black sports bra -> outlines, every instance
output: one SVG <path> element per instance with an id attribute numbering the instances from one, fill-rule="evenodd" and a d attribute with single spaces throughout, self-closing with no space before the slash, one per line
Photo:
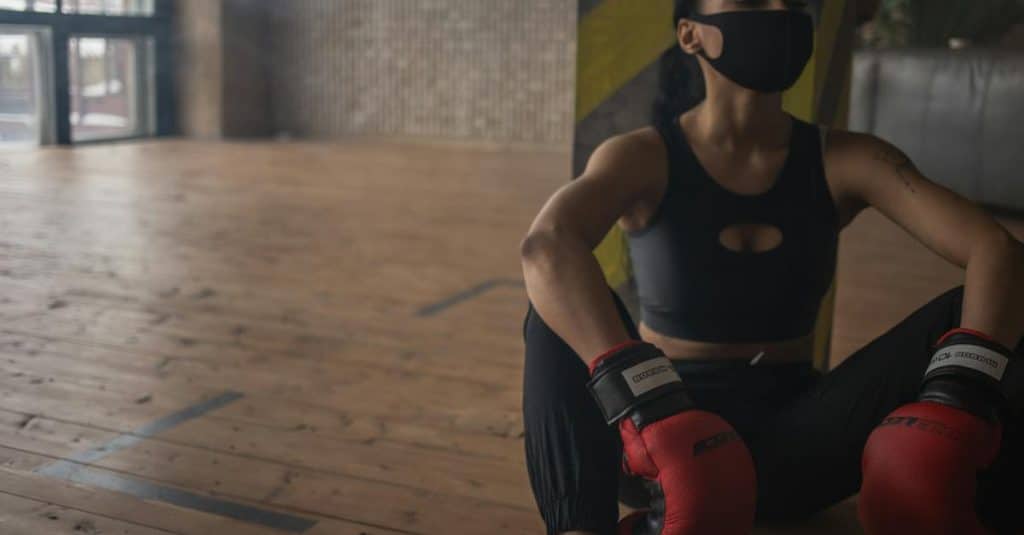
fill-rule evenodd
<path id="1" fill-rule="evenodd" d="M 709 175 L 690 148 L 676 117 L 655 124 L 669 152 L 669 183 L 659 207 L 647 228 L 627 234 L 644 323 L 660 334 L 691 340 L 728 343 L 787 340 L 808 334 L 814 327 L 820 304 L 834 277 L 839 228 L 837 212 L 825 179 L 821 133 L 817 127 L 794 118 L 789 155 L 771 190 L 759 195 L 743 195 L 724 188 Z M 736 252 L 720 242 L 721 231 L 738 224 L 770 225 L 781 231 L 782 241 L 776 248 L 763 252 Z"/>

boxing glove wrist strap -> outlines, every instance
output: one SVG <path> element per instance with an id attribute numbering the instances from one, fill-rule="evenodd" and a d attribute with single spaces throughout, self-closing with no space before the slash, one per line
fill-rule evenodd
<path id="1" fill-rule="evenodd" d="M 1021 389 L 1024 385 L 1024 367 L 1013 351 L 981 333 L 967 329 L 953 329 L 940 338 L 935 352 L 926 371 L 922 384 L 922 400 L 939 402 L 960 407 L 971 412 L 996 410 L 1009 403 L 1013 406 L 1019 405 Z"/>
<path id="2" fill-rule="evenodd" d="M 694 407 L 670 360 L 655 346 L 641 342 L 620 346 L 596 359 L 592 367 L 592 378 L 588 383 L 588 387 L 602 412 L 607 424 L 612 425 L 628 415 L 632 418 L 638 429 L 653 422 Z"/>

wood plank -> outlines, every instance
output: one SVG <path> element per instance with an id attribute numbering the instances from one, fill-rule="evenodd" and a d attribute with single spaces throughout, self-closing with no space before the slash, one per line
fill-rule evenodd
<path id="1" fill-rule="evenodd" d="M 526 481 L 523 473 L 506 474 L 505 466 L 514 465 L 508 461 L 487 459 L 444 450 L 431 450 L 380 440 L 340 440 L 336 437 L 324 436 L 314 429 L 294 425 L 289 429 L 272 428 L 264 425 L 207 417 L 187 422 L 160 435 L 159 439 L 207 449 L 224 454 L 244 455 L 263 460 L 334 471 L 340 474 L 434 489 L 454 496 L 477 497 L 507 504 L 522 503 L 526 495 Z M 76 413 L 87 415 L 70 421 L 108 421 L 104 414 L 108 409 L 74 405 Z M 7 396 L 3 405 L 11 406 L 24 399 L 23 407 L 28 408 L 39 402 L 39 389 L 30 389 L 26 395 Z M 66 397 L 71 398 L 76 390 L 65 388 L 66 384 L 48 383 L 37 387 L 70 392 Z M 23 414 L 14 414 L 12 419 L 25 420 Z M 134 449 L 118 455 L 131 455 Z M 35 417 L 36 424 L 46 421 Z M 99 398 L 101 406 L 110 406 Z M 121 428 L 117 432 L 127 432 L 132 430 Z"/>
<path id="2" fill-rule="evenodd" d="M 70 513 L 62 516 L 70 519 L 83 518 L 97 518 L 103 521 L 114 518 L 128 519 L 125 524 L 139 523 L 124 533 L 169 533 L 190 534 L 227 533 L 234 535 L 282 535 L 280 530 L 154 501 L 139 500 L 129 495 L 79 484 L 62 481 L 31 473 L 0 468 L 0 477 L 6 484 L 0 495 L 30 496 L 31 501 L 43 504 L 44 510 L 52 508 L 62 509 Z M 315 518 L 318 522 L 305 535 L 406 535 L 416 532 L 391 530 L 381 527 L 361 524 L 335 518 Z M 8 456 L 10 450 L 0 447 L 0 456 Z M 41 530 L 25 532 L 33 534 L 58 532 Z M 112 529 L 93 533 L 122 533 Z M 82 522 L 74 524 L 86 528 L 90 523 Z M 1 507 L 0 511 L 9 511 Z"/>
<path id="3" fill-rule="evenodd" d="M 286 400 L 259 395 L 248 395 L 243 399 L 217 411 L 212 417 L 231 423 L 249 423 L 284 432 L 306 430 L 327 437 L 370 444 L 380 441 L 454 452 L 462 455 L 518 462 L 522 452 L 509 450 L 509 444 L 521 445 L 522 425 L 517 411 L 503 412 L 473 408 L 450 410 L 425 405 L 403 406 L 403 410 L 389 411 L 387 405 L 364 399 L 361 403 L 350 402 L 341 408 L 328 405 Z M 47 382 L 56 375 L 80 387 L 83 383 L 67 369 L 59 369 L 66 360 L 45 357 L 42 353 L 26 363 L 23 356 L 6 358 L 8 379 L 0 379 L 6 399 L 5 408 L 26 414 L 43 415 L 76 422 L 116 428 L 126 433 L 139 424 L 156 418 L 218 391 L 223 386 L 179 379 L 166 379 L 154 389 L 130 376 L 130 383 L 145 387 L 130 391 L 111 383 L 95 400 L 102 403 L 103 411 L 94 406 L 81 406 L 71 401 L 78 395 L 92 396 L 94 391 L 74 389 L 68 394 L 31 384 Z M 104 388 L 107 382 L 88 380 L 90 384 Z M 186 393 L 195 396 L 188 400 Z"/>
<path id="4" fill-rule="evenodd" d="M 186 446 L 161 440 L 149 440 L 131 449 L 121 451 L 97 462 L 95 466 L 157 483 L 197 490 L 202 493 L 237 501 L 337 519 L 336 515 L 344 514 L 344 520 L 390 525 L 401 523 L 405 529 L 420 533 L 437 533 L 453 522 L 474 532 L 489 531 L 497 520 L 530 524 L 535 515 L 530 509 L 502 505 L 471 497 L 453 496 L 418 486 L 378 482 L 336 473 L 329 469 L 272 462 L 237 451 L 234 443 L 228 444 L 224 451 Z M 3 464 L 34 468 L 61 459 L 68 450 L 66 444 L 73 441 L 82 448 L 97 447 L 117 435 L 36 417 L 28 425 L 20 425 L 8 417 L 4 427 L 0 427 L 0 460 Z"/>
<path id="5" fill-rule="evenodd" d="M 509 439 L 517 442 L 523 432 L 517 408 L 484 410 L 480 407 L 422 403 L 391 403 L 365 396 L 361 390 L 349 388 L 341 403 L 331 402 L 299 395 L 295 401 L 289 400 L 290 392 L 276 395 L 250 394 L 240 403 L 223 408 L 214 416 L 246 421 L 283 430 L 291 430 L 299 427 L 319 429 L 332 436 L 361 441 L 399 439 L 398 434 L 419 445 L 451 445 L 461 453 L 508 459 Z M 86 364 L 76 361 L 73 356 L 56 356 L 47 351 L 31 350 L 32 356 L 7 355 L 6 360 L 9 376 L 0 376 L 0 385 L 9 399 L 18 392 L 25 396 L 8 400 L 8 407 L 28 412 L 41 413 L 40 409 L 32 409 L 40 399 L 52 399 L 53 403 L 46 405 L 47 415 L 77 421 L 82 410 L 97 425 L 111 425 L 96 417 L 105 414 L 113 420 L 136 422 L 142 418 L 153 419 L 155 408 L 167 413 L 221 391 L 225 386 L 218 381 L 205 382 L 201 373 L 160 377 L 170 366 L 152 361 L 132 371 L 137 362 L 117 368 L 113 362 L 108 366 L 93 358 Z M 93 396 L 102 401 L 106 409 L 101 414 L 92 407 L 81 407 L 67 401 L 81 395 Z M 241 377 L 244 385 L 260 382 Z M 179 373 L 185 366 L 173 366 Z M 140 399 L 146 407 L 139 411 Z"/>
<path id="6" fill-rule="evenodd" d="M 6 535 L 31 535 L 48 534 L 87 535 L 110 534 L 139 535 L 160 535 L 173 534 L 173 531 L 161 530 L 106 517 L 75 509 L 51 504 L 18 496 L 5 489 L 0 489 L 0 531 Z"/>
<path id="7" fill-rule="evenodd" d="M 23 525 L 43 528 L 37 531 L 25 530 L 33 535 L 44 533 L 128 533 L 146 535 L 161 533 L 229 533 L 240 535 L 281 535 L 281 531 L 245 523 L 240 521 L 156 502 L 142 501 L 123 494 L 62 481 L 35 474 L 0 468 L 0 480 L 5 481 L 0 493 L 0 518 L 11 520 L 13 529 Z M 353 534 L 367 531 L 370 527 L 350 524 L 337 532 Z M 28 511 L 6 508 L 6 504 L 14 505 L 20 499 L 22 504 L 31 504 Z M 395 535 L 393 531 L 382 530 L 373 533 Z M 33 517 L 33 513 L 43 515 L 40 521 Z M 7 527 L 1 521 L 0 527 Z"/>

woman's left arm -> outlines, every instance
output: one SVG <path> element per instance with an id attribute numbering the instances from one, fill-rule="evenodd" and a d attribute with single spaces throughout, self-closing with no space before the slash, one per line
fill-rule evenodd
<path id="1" fill-rule="evenodd" d="M 834 131 L 829 134 L 826 156 L 826 164 L 830 179 L 842 192 L 862 205 L 874 207 L 943 258 L 966 269 L 964 298 L 961 327 L 979 330 L 1012 349 L 1024 335 L 1024 246 L 990 215 L 974 203 L 923 176 L 904 153 L 892 145 L 872 135 Z"/>

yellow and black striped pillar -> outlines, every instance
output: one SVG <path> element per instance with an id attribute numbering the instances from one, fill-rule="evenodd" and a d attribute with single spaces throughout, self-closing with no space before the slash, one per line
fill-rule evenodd
<path id="1" fill-rule="evenodd" d="M 575 141 L 573 161 L 573 176 L 579 176 L 594 149 L 608 137 L 650 124 L 651 107 L 658 91 L 658 65 L 660 56 L 668 47 L 677 45 L 672 26 L 673 0 L 579 0 L 579 11 Z M 816 0 L 811 2 L 816 22 L 815 54 L 800 80 L 783 98 L 787 111 L 804 120 L 837 127 L 844 127 L 847 120 L 855 19 L 855 0 Z M 616 226 L 594 251 L 612 288 L 624 288 L 631 279 L 628 251 L 624 236 Z M 815 360 L 820 369 L 827 369 L 835 291 L 834 283 L 822 305 L 816 330 Z"/>

